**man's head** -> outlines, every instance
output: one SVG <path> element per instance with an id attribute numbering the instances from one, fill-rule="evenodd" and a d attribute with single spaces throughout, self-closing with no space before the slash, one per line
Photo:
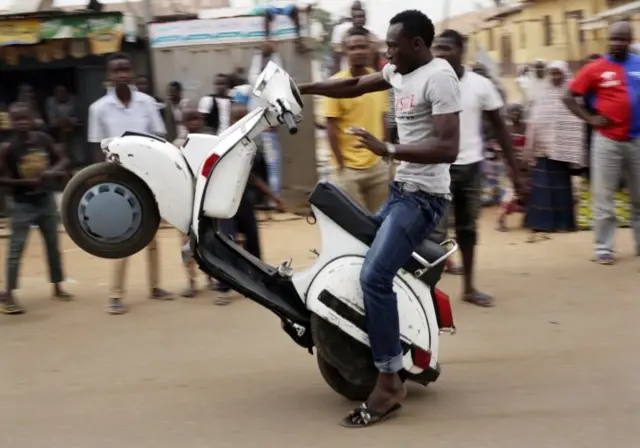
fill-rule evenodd
<path id="1" fill-rule="evenodd" d="M 271 40 L 264 40 L 261 47 L 263 57 L 267 58 L 271 56 L 275 51 L 275 45 L 273 41 Z"/>
<path id="2" fill-rule="evenodd" d="M 370 64 L 372 51 L 369 39 L 369 34 L 365 29 L 353 27 L 347 33 L 344 40 L 344 48 L 351 68 L 364 68 Z"/>
<path id="3" fill-rule="evenodd" d="M 145 75 L 140 75 L 135 78 L 135 83 L 136 87 L 139 91 L 143 93 L 148 94 L 150 93 L 150 83 L 148 77 Z"/>
<path id="4" fill-rule="evenodd" d="M 622 20 L 611 25 L 609 29 L 609 34 L 608 43 L 609 53 L 614 60 L 623 61 L 626 59 L 629 52 L 629 46 L 632 41 L 632 31 L 630 23 Z"/>
<path id="5" fill-rule="evenodd" d="M 535 75 L 538 79 L 543 79 L 545 75 L 546 63 L 542 60 L 539 59 L 535 61 L 534 62 L 533 66 Z"/>
<path id="6" fill-rule="evenodd" d="M 204 128 L 204 119 L 203 114 L 198 111 L 197 103 L 195 101 L 189 100 L 182 110 L 182 118 L 183 124 L 189 133 L 201 133 Z"/>
<path id="7" fill-rule="evenodd" d="M 417 10 L 406 10 L 399 13 L 390 20 L 390 25 L 387 34 L 387 58 L 397 68 L 397 72 L 401 74 L 407 74 L 424 64 L 430 54 L 430 48 L 434 40 L 435 30 L 432 21 L 424 14 Z"/>
<path id="8" fill-rule="evenodd" d="M 229 91 L 230 87 L 230 80 L 228 76 L 224 73 L 220 73 L 215 76 L 214 81 L 214 94 L 218 96 L 228 96 Z"/>
<path id="9" fill-rule="evenodd" d="M 183 88 L 180 82 L 176 81 L 173 81 L 169 83 L 167 90 L 167 95 L 168 99 L 172 102 L 177 103 L 181 100 Z"/>
<path id="10" fill-rule="evenodd" d="M 133 65 L 129 56 L 124 53 L 116 53 L 111 55 L 107 59 L 107 77 L 109 82 L 115 87 L 124 86 L 128 86 L 132 84 L 134 79 L 134 72 Z M 147 87 L 148 85 L 148 79 L 147 81 Z"/>
<path id="11" fill-rule="evenodd" d="M 24 102 L 17 102 L 10 105 L 9 110 L 9 116 L 11 123 L 12 129 L 18 132 L 28 132 L 34 129 L 35 125 L 33 114 L 29 105 Z"/>
<path id="12" fill-rule="evenodd" d="M 28 84 L 21 84 L 18 88 L 18 102 L 24 102 L 29 103 L 35 100 L 35 94 L 34 90 L 32 86 Z"/>
<path id="13" fill-rule="evenodd" d="M 352 9 L 351 14 L 352 23 L 354 27 L 363 28 L 365 27 L 366 23 L 366 13 L 364 9 L 360 8 L 361 9 Z"/>
<path id="14" fill-rule="evenodd" d="M 459 68 L 462 63 L 464 51 L 465 38 L 458 32 L 452 29 L 447 29 L 440 34 L 435 40 L 432 49 L 434 56 L 442 58 L 446 60 L 455 68 Z"/>
<path id="15" fill-rule="evenodd" d="M 64 86 L 59 85 L 54 88 L 54 95 L 55 99 L 59 102 L 65 102 L 69 100 L 69 93 L 66 87 Z"/>

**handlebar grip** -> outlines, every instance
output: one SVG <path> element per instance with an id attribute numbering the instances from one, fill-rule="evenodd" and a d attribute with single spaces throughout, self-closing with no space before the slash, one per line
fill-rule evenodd
<path id="1" fill-rule="evenodd" d="M 293 113 L 289 111 L 285 111 L 282 116 L 282 119 L 288 130 L 291 135 L 293 135 L 297 134 L 298 130 L 298 128 Z"/>

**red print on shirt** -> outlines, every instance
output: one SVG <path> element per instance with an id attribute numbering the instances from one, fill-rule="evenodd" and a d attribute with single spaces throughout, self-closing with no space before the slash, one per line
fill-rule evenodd
<path id="1" fill-rule="evenodd" d="M 415 107 L 415 95 L 411 94 L 412 95 L 408 95 L 396 97 L 395 106 L 396 113 L 400 113 L 410 111 Z"/>

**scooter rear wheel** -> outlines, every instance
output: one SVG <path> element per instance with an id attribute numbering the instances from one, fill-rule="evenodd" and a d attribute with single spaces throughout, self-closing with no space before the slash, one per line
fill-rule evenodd
<path id="1" fill-rule="evenodd" d="M 155 236 L 160 223 L 160 217 L 156 201 L 152 193 L 144 182 L 131 172 L 113 163 L 104 162 L 89 166 L 76 174 L 70 181 L 64 191 L 61 210 L 63 224 L 70 238 L 83 250 L 99 258 L 116 259 L 129 257 L 149 245 Z"/>
<path id="2" fill-rule="evenodd" d="M 325 381 L 335 392 L 351 401 L 366 401 L 373 389 L 375 383 L 364 385 L 355 384 L 348 381 L 340 372 L 340 371 L 323 358 L 319 352 L 318 352 L 316 357 L 319 369 L 322 376 Z"/>

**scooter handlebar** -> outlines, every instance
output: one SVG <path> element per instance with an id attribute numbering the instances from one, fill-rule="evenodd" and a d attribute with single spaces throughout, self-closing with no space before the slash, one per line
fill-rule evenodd
<path id="1" fill-rule="evenodd" d="M 282 121 L 286 126 L 290 134 L 293 135 L 297 134 L 298 130 L 297 124 L 294 116 L 292 112 L 288 111 L 285 111 L 282 115 Z"/>

